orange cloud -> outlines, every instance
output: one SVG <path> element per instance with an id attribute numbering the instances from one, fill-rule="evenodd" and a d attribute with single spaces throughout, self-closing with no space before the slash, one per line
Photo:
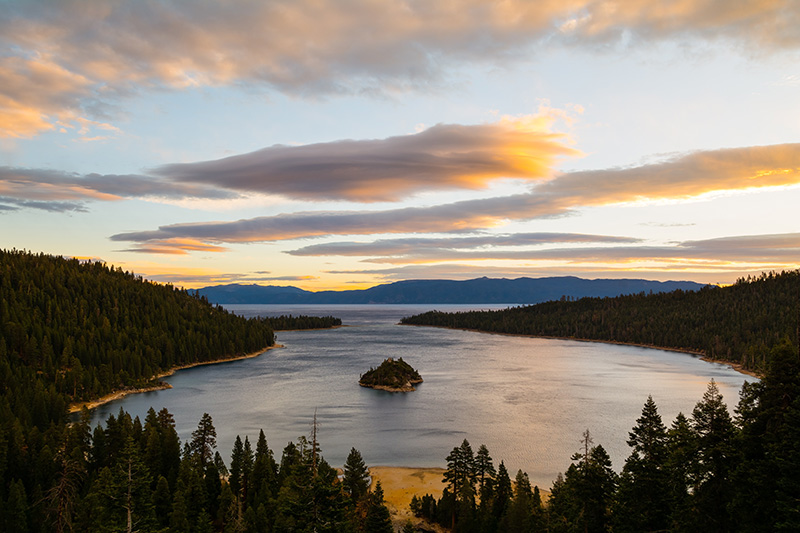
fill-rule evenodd
<path id="1" fill-rule="evenodd" d="M 183 236 L 210 242 L 266 242 L 329 235 L 357 235 L 472 231 L 496 227 L 510 220 L 528 220 L 558 216 L 586 207 L 642 201 L 679 200 L 699 196 L 712 191 L 744 191 L 755 188 L 800 185 L 800 144 L 780 145 L 716 150 L 677 156 L 661 162 L 624 169 L 610 169 L 568 173 L 534 186 L 530 192 L 511 196 L 471 200 L 428 207 L 413 207 L 379 211 L 327 211 L 293 213 L 233 221 L 167 225 L 155 230 L 113 235 L 111 240 L 143 242 Z"/>
<path id="2" fill-rule="evenodd" d="M 33 59 L 18 57 L 0 57 L 0 137 L 29 138 L 41 132 L 55 128 L 60 118 L 73 115 L 82 98 L 89 96 L 92 82 L 80 74 L 73 72 L 53 61 L 36 55 Z"/>
<path id="3" fill-rule="evenodd" d="M 60 112 L 79 110 L 82 104 L 132 93 L 155 88 L 180 89 L 195 86 L 239 85 L 296 95 L 392 93 L 424 88 L 446 81 L 450 70 L 464 64 L 506 64 L 529 56 L 539 43 L 576 45 L 596 48 L 598 41 L 617 43 L 625 36 L 636 42 L 678 38 L 684 44 L 693 40 L 721 40 L 751 50 L 796 49 L 800 43 L 800 12 L 791 0 L 732 3 L 728 0 L 653 2 L 649 0 L 527 0 L 442 2 L 299 0 L 288 2 L 226 2 L 222 0 L 158 2 L 66 1 L 31 0 L 6 3 L 0 21 L 0 40 L 7 52 L 18 56 L 4 58 L 0 70 L 0 94 L 16 102 L 0 109 L 0 135 L 10 137 L 29 136 L 46 129 Z M 20 77 L 27 91 L 44 95 L 31 103 L 3 77 Z M 48 84 L 36 79 L 49 73 Z M 14 109 L 26 110 L 19 117 Z"/>
<path id="4" fill-rule="evenodd" d="M 535 181 L 551 177 L 557 156 L 580 154 L 568 146 L 566 135 L 549 132 L 550 116 L 505 117 L 496 123 L 477 125 L 440 124 L 414 134 L 375 140 L 352 140 L 297 146 L 275 146 L 244 154 L 213 161 L 169 165 L 154 169 L 153 174 L 179 183 L 199 183 L 225 189 L 273 194 L 304 200 L 345 200 L 361 202 L 396 201 L 417 192 L 450 189 L 483 189 L 492 181 L 500 178 Z"/>
<path id="5" fill-rule="evenodd" d="M 189 251 L 212 252 L 218 253 L 229 251 L 224 247 L 215 245 L 192 239 L 184 238 L 174 238 L 156 241 L 152 241 L 143 246 L 133 247 L 122 251 L 152 254 L 181 255 L 187 255 Z"/>

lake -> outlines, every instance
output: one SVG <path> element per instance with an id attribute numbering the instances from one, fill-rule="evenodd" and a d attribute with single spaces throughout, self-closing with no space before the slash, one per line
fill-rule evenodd
<path id="1" fill-rule="evenodd" d="M 254 443 L 262 427 L 277 459 L 287 443 L 310 433 L 315 411 L 323 456 L 331 465 L 341 467 L 352 446 L 359 449 L 368 465 L 445 467 L 447 454 L 467 438 L 475 451 L 481 443 L 486 444 L 497 466 L 502 458 L 513 478 L 518 468 L 527 471 L 533 483 L 548 489 L 555 477 L 569 466 L 571 455 L 581 449 L 581 434 L 588 428 L 595 444 L 603 444 L 618 472 L 630 451 L 625 442 L 648 396 L 652 394 L 667 427 L 679 412 L 689 415 L 713 378 L 731 409 L 738 401 L 738 392 L 745 379 L 754 380 L 723 365 L 705 362 L 688 354 L 628 346 L 564 340 L 517 337 L 452 330 L 397 325 L 400 318 L 435 308 L 442 311 L 503 308 L 507 306 L 407 305 L 355 305 L 303 306 L 231 305 L 226 308 L 245 316 L 275 316 L 283 314 L 332 315 L 341 318 L 348 327 L 326 330 L 277 332 L 277 341 L 286 347 L 273 349 L 256 358 L 182 370 L 165 379 L 174 388 L 129 396 L 95 409 L 94 424 L 123 409 L 144 419 L 148 407 L 165 408 L 174 414 L 181 439 L 186 442 L 205 411 L 212 416 L 217 432 L 218 449 L 227 463 L 237 433 Z M 420 372 L 424 380 L 414 392 L 402 394 L 369 389 L 358 386 L 359 375 L 388 357 L 402 358 Z"/>

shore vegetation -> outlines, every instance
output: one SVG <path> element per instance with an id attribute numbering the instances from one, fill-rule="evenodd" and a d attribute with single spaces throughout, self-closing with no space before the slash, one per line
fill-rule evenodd
<path id="1" fill-rule="evenodd" d="M 407 363 L 401 358 L 396 359 L 388 358 L 381 363 L 377 368 L 373 368 L 361 375 L 359 382 L 361 386 L 394 392 L 408 392 L 416 390 L 414 385 L 424 382 L 422 378 L 417 370 Z"/>
<path id="2" fill-rule="evenodd" d="M 800 269 L 745 278 L 728 287 L 708 286 L 698 291 L 677 290 L 669 293 L 641 293 L 608 298 L 568 298 L 532 305 L 492 311 L 472 311 L 448 313 L 433 311 L 401 319 L 403 324 L 433 326 L 497 333 L 623 343 L 678 350 L 703 355 L 711 360 L 731 363 L 761 375 L 769 368 L 772 348 L 787 338 L 798 347 L 798 318 L 800 314 Z"/>

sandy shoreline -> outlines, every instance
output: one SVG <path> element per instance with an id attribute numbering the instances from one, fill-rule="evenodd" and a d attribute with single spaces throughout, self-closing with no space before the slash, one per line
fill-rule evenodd
<path id="1" fill-rule="evenodd" d="M 431 327 L 445 329 L 452 329 L 486 334 L 517 337 L 538 338 L 609 344 L 646 348 L 687 354 L 699 356 L 701 360 L 710 363 L 725 365 L 738 372 L 756 378 L 760 379 L 764 376 L 752 370 L 745 369 L 740 364 L 708 357 L 703 352 L 677 348 L 646 344 L 606 340 L 580 338 L 574 337 L 563 337 L 527 334 L 517 334 L 487 331 L 477 329 L 461 328 L 452 328 L 444 326 L 433 326 L 413 324 L 399 324 L 408 326 L 421 327 Z"/>
<path id="2" fill-rule="evenodd" d="M 79 412 L 85 407 L 90 410 L 107 403 L 123 398 L 128 395 L 167 389 L 172 388 L 170 384 L 162 382 L 156 385 L 140 388 L 121 390 L 113 392 L 91 401 L 74 403 L 69 405 L 69 413 Z M 252 358 L 256 357 L 274 348 L 282 348 L 284 345 L 276 344 L 254 352 L 240 356 L 210 361 L 203 361 L 174 367 L 168 370 L 153 376 L 151 380 L 158 380 L 173 375 L 176 371 L 195 367 L 229 362 Z"/>
<path id="3" fill-rule="evenodd" d="M 413 496 L 421 497 L 428 493 L 438 500 L 442 495 L 445 485 L 443 481 L 443 475 L 445 471 L 443 468 L 424 468 L 375 466 L 368 469 L 372 479 L 372 489 L 374 489 L 376 481 L 380 481 L 384 494 L 385 503 L 390 512 L 393 522 L 397 525 L 404 525 L 409 519 L 416 524 L 420 519 L 415 518 L 410 510 L 410 503 Z"/>
<path id="4" fill-rule="evenodd" d="M 433 467 L 429 468 L 376 466 L 368 468 L 372 479 L 372 489 L 374 489 L 376 481 L 380 481 L 384 494 L 384 498 L 395 526 L 403 526 L 409 519 L 416 525 L 423 521 L 414 516 L 410 509 L 410 503 L 413 496 L 420 498 L 426 494 L 432 495 L 436 500 L 440 499 L 446 485 L 443 481 L 444 468 Z M 539 487 L 542 499 L 546 502 L 550 496 L 549 487 L 545 488 Z M 425 527 L 439 532 L 448 531 L 428 522 L 424 522 Z"/>

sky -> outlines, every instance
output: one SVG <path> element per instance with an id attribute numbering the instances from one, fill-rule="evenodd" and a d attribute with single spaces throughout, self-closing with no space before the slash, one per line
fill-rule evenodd
<path id="1" fill-rule="evenodd" d="M 0 1 L 0 247 L 102 261 L 156 281 L 192 288 L 228 283 L 296 286 L 309 290 L 358 289 L 399 280 L 563 276 L 689 280 L 726 285 L 751 274 L 800 268 L 800 4 L 794 0 L 496 0 L 263 0 L 120 0 Z"/>

